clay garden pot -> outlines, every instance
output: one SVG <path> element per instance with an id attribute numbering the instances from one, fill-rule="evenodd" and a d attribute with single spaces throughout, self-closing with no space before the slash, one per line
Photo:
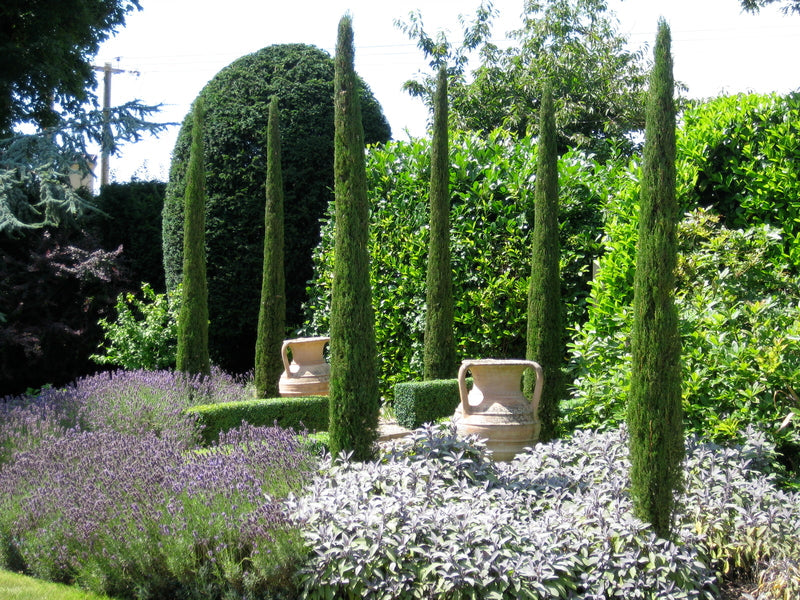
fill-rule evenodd
<path id="1" fill-rule="evenodd" d="M 534 361 L 520 360 L 481 359 L 464 361 L 459 369 L 458 380 L 461 404 L 455 416 L 458 435 L 476 434 L 485 440 L 488 449 L 492 451 L 493 460 L 508 461 L 525 448 L 534 445 L 538 439 L 540 428 L 537 411 L 542 391 L 543 375 L 541 366 Z M 522 394 L 521 383 L 522 375 L 527 368 L 535 369 L 536 377 L 535 387 L 532 398 L 528 399 Z M 466 378 L 468 372 L 472 374 L 473 384 L 471 390 L 467 390 Z"/>
<path id="2" fill-rule="evenodd" d="M 281 375 L 279 382 L 279 392 L 282 397 L 295 397 L 321 395 L 327 396 L 329 392 L 330 366 L 324 359 L 323 351 L 326 344 L 330 341 L 330 337 L 308 337 L 285 340 L 282 345 L 281 352 L 284 365 L 284 371 Z M 292 358 L 290 363 L 288 353 L 291 348 Z"/>

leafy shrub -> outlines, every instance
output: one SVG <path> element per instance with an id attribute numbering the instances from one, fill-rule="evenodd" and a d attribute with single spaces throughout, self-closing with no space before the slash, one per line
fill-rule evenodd
<path id="1" fill-rule="evenodd" d="M 794 275 L 788 265 L 774 261 L 774 246 L 781 243 L 779 233 L 766 225 L 744 231 L 726 229 L 707 211 L 695 211 L 679 227 L 679 241 L 682 251 L 677 274 L 679 288 L 676 303 L 682 328 L 683 398 L 686 430 L 707 434 L 719 441 L 739 441 L 741 431 L 749 424 L 769 431 L 782 450 L 797 446 L 800 436 L 796 427 L 776 431 L 782 420 L 796 407 L 794 392 L 800 377 L 800 316 Z M 565 414 L 569 427 L 613 427 L 624 420 L 630 358 L 627 342 L 630 329 L 630 308 L 610 300 L 606 290 L 598 286 L 598 302 L 588 323 L 580 330 L 571 348 L 574 389 Z"/>
<path id="2" fill-rule="evenodd" d="M 357 597 L 498 598 L 711 598 L 722 577 L 736 567 L 756 569 L 771 556 L 788 556 L 800 541 L 800 496 L 776 491 L 773 480 L 756 469 L 769 461 L 770 447 L 761 436 L 749 431 L 745 446 L 725 449 L 692 438 L 686 446 L 686 491 L 680 498 L 676 542 L 657 539 L 647 525 L 632 517 L 628 486 L 627 436 L 624 429 L 601 433 L 577 432 L 572 440 L 539 445 L 509 463 L 491 463 L 481 445 L 457 438 L 453 429 L 441 426 L 415 430 L 409 444 L 389 449 L 378 463 L 335 462 L 314 482 L 308 495 L 290 501 L 295 519 L 299 519 L 310 555 L 300 572 L 303 598 Z"/>
<path id="3" fill-rule="evenodd" d="M 305 297 L 305 285 L 311 277 L 311 252 L 318 240 L 319 221 L 333 195 L 333 141 L 334 137 L 333 60 L 325 51 L 303 44 L 272 45 L 237 60 L 219 72 L 200 92 L 207 109 L 205 141 L 207 182 L 206 237 L 210 319 L 209 342 L 213 361 L 229 372 L 243 372 L 253 368 L 263 252 L 266 164 L 266 132 L 269 100 L 276 95 L 280 106 L 282 170 L 284 185 L 285 268 L 286 276 L 287 326 L 298 327 L 301 323 L 301 304 Z M 192 114 L 188 114 L 175 145 L 163 213 L 163 251 L 167 289 L 173 289 L 182 279 L 183 206 Z M 366 143 L 381 143 L 390 139 L 391 131 L 379 105 L 366 85 L 362 81 L 361 100 Z"/>
<path id="4" fill-rule="evenodd" d="M 686 111 L 679 143 L 679 153 L 688 166 L 686 175 L 690 190 L 685 200 L 688 207 L 700 206 L 710 208 L 722 216 L 727 227 L 744 229 L 761 223 L 782 229 L 782 244 L 775 247 L 776 255 L 787 254 L 794 268 L 800 268 L 800 181 L 797 175 L 797 166 L 800 159 L 800 92 L 792 92 L 785 96 L 774 94 L 742 94 L 720 97 L 697 105 Z"/>
<path id="5" fill-rule="evenodd" d="M 450 145 L 451 235 L 455 341 L 459 359 L 480 357 L 517 358 L 525 355 L 526 312 L 530 257 L 528 236 L 533 207 L 533 181 L 535 174 L 535 139 L 516 140 L 498 130 L 485 138 L 471 133 L 452 133 Z M 368 192 L 371 204 L 370 227 L 371 284 L 376 315 L 376 336 L 383 396 L 388 397 L 397 382 L 422 379 L 426 267 L 428 243 L 428 188 L 430 162 L 429 141 L 417 139 L 370 149 L 367 159 Z M 568 323 L 582 321 L 601 218 L 599 207 L 606 194 L 607 169 L 581 154 L 568 153 L 560 159 L 562 278 Z M 322 226 L 322 239 L 314 254 L 314 278 L 308 287 L 306 334 L 319 334 L 329 331 L 330 293 L 334 261 L 332 210 L 329 206 L 327 222 Z"/>
<path id="6" fill-rule="evenodd" d="M 447 380 L 430 380 L 418 382 L 404 382 L 396 384 L 394 388 L 394 407 L 397 423 L 408 429 L 415 429 L 426 423 L 432 423 L 443 417 L 452 416 L 460 401 L 458 380 L 454 379 Z"/>
<path id="7" fill-rule="evenodd" d="M 118 296 L 116 304 L 116 317 L 114 321 L 104 318 L 99 319 L 98 323 L 104 333 L 104 346 L 100 347 L 100 354 L 95 354 L 90 357 L 99 364 L 109 364 L 133 370 L 139 369 L 155 370 L 175 367 L 177 346 L 177 320 L 180 309 L 181 293 L 181 285 L 170 293 L 157 294 L 148 283 L 142 283 L 141 299 L 131 292 L 126 292 Z"/>
<path id="8" fill-rule="evenodd" d="M 36 230 L 28 232 L 16 239 L 0 236 L 0 345 L 0 396 L 20 393 L 29 388 L 37 388 L 46 384 L 63 385 L 96 369 L 90 358 L 102 337 L 102 331 L 97 324 L 98 319 L 110 314 L 117 294 L 124 289 L 120 263 L 120 249 L 109 252 L 99 248 L 95 240 L 82 231 L 63 230 Z"/>
<path id="9" fill-rule="evenodd" d="M 19 456 L 0 471 L 0 563 L 7 568 L 11 557 L 30 575 L 80 585 L 90 590 L 123 598 L 212 598 L 293 596 L 292 571 L 302 552 L 302 543 L 280 500 L 291 492 L 299 492 L 308 479 L 313 461 L 293 432 L 279 428 L 244 427 L 221 435 L 219 445 L 204 453 L 188 453 L 172 438 L 146 434 L 71 431 Z"/>
<path id="10" fill-rule="evenodd" d="M 238 427 L 245 422 L 255 426 L 279 426 L 298 430 L 321 431 L 328 431 L 329 407 L 328 397 L 322 396 L 307 397 L 252 399 L 193 406 L 185 410 L 187 415 L 196 418 L 202 429 L 202 435 L 205 443 L 215 442 L 221 433 Z"/>

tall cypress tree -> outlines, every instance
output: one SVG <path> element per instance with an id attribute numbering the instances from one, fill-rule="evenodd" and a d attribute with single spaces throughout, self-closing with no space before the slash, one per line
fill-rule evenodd
<path id="1" fill-rule="evenodd" d="M 434 100 L 433 123 L 433 135 L 431 151 L 431 173 L 429 199 L 430 207 L 430 234 L 427 270 L 426 317 L 424 344 L 424 379 L 445 379 L 454 377 L 457 371 L 453 324 L 452 272 L 450 254 L 450 220 L 448 118 L 447 71 L 445 66 L 440 66 Z"/>
<path id="2" fill-rule="evenodd" d="M 543 368 L 544 385 L 538 411 L 541 426 L 540 439 L 545 442 L 556 437 L 559 417 L 559 403 L 563 393 L 563 382 L 562 365 L 565 353 L 559 266 L 560 258 L 558 213 L 559 209 L 557 136 L 551 86 L 547 85 L 544 92 L 540 112 L 540 126 L 538 146 L 534 228 L 532 233 L 531 274 L 529 286 L 526 359 L 537 361 Z M 535 374 L 529 369 L 524 377 L 524 391 L 530 397 L 534 388 Z"/>
<path id="3" fill-rule="evenodd" d="M 199 99 L 193 107 L 192 143 L 187 173 L 187 185 L 185 194 L 182 304 L 178 319 L 177 359 L 176 364 L 179 371 L 196 374 L 210 374 L 210 367 L 208 344 L 208 299 L 206 273 L 205 238 L 205 205 L 206 201 L 204 153 L 204 130 L 205 108 L 203 101 Z"/>
<path id="4" fill-rule="evenodd" d="M 344 451 L 352 451 L 354 460 L 365 460 L 371 457 L 377 436 L 379 401 L 376 348 L 369 273 L 368 236 L 369 210 L 366 191 L 365 152 L 359 95 L 354 67 L 352 19 L 348 13 L 339 22 L 335 62 L 334 91 L 334 190 L 335 194 L 334 261 L 330 324 L 330 445 L 332 454 L 336 455 Z"/>
<path id="5" fill-rule="evenodd" d="M 281 350 L 285 329 L 286 311 L 284 257 L 284 205 L 281 163 L 280 128 L 277 96 L 273 96 L 270 103 L 267 133 L 267 168 L 264 241 L 261 294 L 255 354 L 255 384 L 257 397 L 278 397 L 280 376 L 283 369 Z"/>
<path id="6" fill-rule="evenodd" d="M 631 489 L 635 514 L 652 525 L 658 535 L 665 538 L 670 535 L 674 505 L 674 491 L 681 486 L 681 464 L 684 454 L 681 394 L 680 340 L 677 315 L 674 305 L 674 272 L 677 260 L 676 231 L 679 214 L 675 190 L 675 107 L 673 97 L 674 84 L 669 27 L 662 18 L 659 23 L 647 106 L 636 265 L 634 285 L 631 382 L 627 417 L 630 439 Z"/>

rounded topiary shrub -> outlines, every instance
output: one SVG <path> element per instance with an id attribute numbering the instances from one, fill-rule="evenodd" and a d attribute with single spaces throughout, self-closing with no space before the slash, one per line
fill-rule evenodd
<path id="1" fill-rule="evenodd" d="M 319 240 L 319 220 L 333 196 L 333 59 L 323 50 L 303 44 L 273 45 L 239 59 L 218 73 L 200 93 L 207 108 L 205 142 L 206 184 L 206 243 L 209 298 L 209 343 L 212 360 L 226 370 L 241 372 L 253 367 L 262 267 L 266 169 L 266 133 L 269 100 L 276 95 L 279 101 L 285 212 L 284 217 L 287 326 L 293 329 L 301 324 L 306 282 L 312 277 L 312 250 Z M 182 264 L 183 207 L 191 128 L 191 114 L 186 116 L 175 146 L 163 212 L 163 243 L 165 276 L 168 290 L 180 283 Z M 380 107 L 367 86 L 361 82 L 362 110 L 366 144 L 387 142 L 392 134 Z"/>

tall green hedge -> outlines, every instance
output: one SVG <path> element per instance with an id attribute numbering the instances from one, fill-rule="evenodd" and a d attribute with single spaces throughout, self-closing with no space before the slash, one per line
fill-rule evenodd
<path id="1" fill-rule="evenodd" d="M 454 310 L 454 337 L 457 355 L 464 357 L 519 358 L 525 356 L 527 294 L 530 271 L 530 230 L 533 205 L 532 183 L 536 170 L 536 139 L 516 140 L 499 130 L 486 137 L 471 133 L 453 132 L 450 140 L 451 240 Z M 426 271 L 429 229 L 427 190 L 430 173 L 430 145 L 427 140 L 415 139 L 372 149 L 367 156 L 368 191 L 370 202 L 370 271 L 382 396 L 389 398 L 395 383 L 422 379 Z M 610 193 L 607 168 L 581 154 L 569 152 L 559 160 L 561 217 L 562 285 L 566 324 L 581 322 L 602 219 L 599 205 Z M 307 334 L 328 332 L 333 264 L 333 223 L 330 213 L 315 255 L 315 275 L 309 287 Z"/>
<path id="2" fill-rule="evenodd" d="M 161 239 L 161 214 L 163 208 L 166 184 L 159 181 L 140 181 L 135 180 L 124 183 L 110 183 L 102 187 L 94 201 L 101 212 L 93 212 L 86 215 L 87 224 L 98 240 L 101 247 L 112 251 L 122 244 L 123 248 L 121 260 L 125 269 L 124 276 L 136 285 L 142 282 L 148 282 L 156 292 L 163 292 L 165 288 Z"/>
<path id="3" fill-rule="evenodd" d="M 326 52 L 305 44 L 273 45 L 241 58 L 219 72 L 198 95 L 206 101 L 207 241 L 210 328 L 208 337 L 213 361 L 226 370 L 240 372 L 253 368 L 262 261 L 266 159 L 265 138 L 270 97 L 277 96 L 280 106 L 285 213 L 285 259 L 288 327 L 298 327 L 301 321 L 301 305 L 305 297 L 305 286 L 312 273 L 311 253 L 319 238 L 319 220 L 333 196 L 333 60 Z M 186 117 L 175 146 L 163 212 L 164 265 L 167 288 L 172 289 L 181 280 L 182 206 L 190 139 L 191 114 Z M 390 139 L 390 128 L 369 88 L 362 83 L 360 95 L 366 143 L 380 143 Z"/>
<path id="4" fill-rule="evenodd" d="M 685 112 L 683 131 L 678 140 L 679 156 L 685 163 L 686 198 L 682 198 L 683 205 L 709 207 L 722 216 L 724 224 L 732 228 L 747 228 L 756 223 L 763 223 L 782 229 L 784 234 L 782 249 L 800 272 L 800 92 L 793 92 L 783 96 L 772 94 L 743 94 L 721 97 L 695 105 Z"/>

